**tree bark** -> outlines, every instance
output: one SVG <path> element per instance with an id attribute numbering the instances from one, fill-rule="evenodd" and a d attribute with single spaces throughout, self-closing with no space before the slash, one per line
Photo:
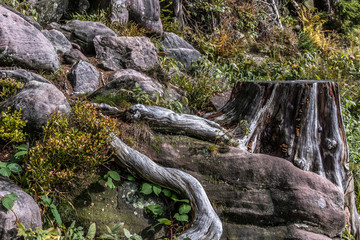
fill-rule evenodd
<path id="1" fill-rule="evenodd" d="M 339 93 L 337 84 L 330 81 L 280 81 L 278 82 L 241 82 L 237 83 L 227 104 L 217 112 L 207 117 L 228 129 L 232 137 L 239 139 L 240 147 L 254 153 L 262 153 L 287 159 L 301 169 L 314 172 L 330 180 L 345 194 L 345 198 L 349 198 L 347 207 L 352 211 L 354 231 L 358 233 L 359 223 L 359 218 L 353 203 L 353 185 L 349 183 L 353 177 L 347 167 L 348 153 L 345 132 L 341 115 Z"/>
<path id="2" fill-rule="evenodd" d="M 160 107 L 152 106 L 148 106 L 137 104 L 129 108 L 126 114 L 127 120 L 132 121 L 136 121 L 143 120 L 147 121 L 152 129 L 156 131 L 174 134 L 181 134 L 212 142 L 221 142 L 230 143 L 232 139 L 227 135 L 225 130 L 218 124 L 214 122 L 197 116 L 186 114 L 178 114 L 168 109 Z"/>
<path id="3" fill-rule="evenodd" d="M 169 188 L 187 197 L 191 201 L 195 215 L 194 220 L 190 228 L 180 235 L 179 239 L 189 238 L 193 240 L 219 240 L 222 234 L 222 224 L 219 218 L 215 212 L 202 186 L 195 178 L 188 174 L 179 170 L 170 168 L 165 168 L 160 166 L 144 155 L 129 147 L 113 134 L 111 137 L 111 145 L 114 149 L 120 165 L 135 173 L 147 181 L 155 183 L 164 187 Z"/>

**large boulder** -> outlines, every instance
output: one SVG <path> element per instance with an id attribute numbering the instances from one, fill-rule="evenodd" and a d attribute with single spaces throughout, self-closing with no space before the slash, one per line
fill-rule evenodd
<path id="1" fill-rule="evenodd" d="M 35 27 L 18 15 L 1 6 L 0 7 L 0 64 L 5 65 L 18 65 L 33 69 L 54 71 L 60 67 L 60 63 L 55 50 L 49 40 Z"/>
<path id="2" fill-rule="evenodd" d="M 162 35 L 163 31 L 162 25 L 160 17 L 160 7 L 159 0 L 131 0 L 133 1 L 129 1 L 129 20 L 135 21 L 137 23 L 141 26 L 145 28 L 149 29 L 160 35 Z"/>
<path id="3" fill-rule="evenodd" d="M 17 227 L 16 225 L 17 219 L 27 228 L 35 229 L 37 227 L 42 229 L 42 222 L 41 217 L 40 210 L 37 204 L 31 196 L 26 193 L 13 183 L 7 178 L 0 176 L 0 197 L 3 197 L 7 194 L 15 193 L 18 197 L 18 199 L 14 201 L 14 205 L 12 211 L 8 211 L 2 207 L 0 209 L 0 239 L 5 240 L 10 240 L 17 239 Z"/>
<path id="4" fill-rule="evenodd" d="M 41 130 L 41 127 L 45 125 L 48 119 L 50 113 L 56 111 L 60 111 L 66 113 L 70 112 L 71 108 L 64 95 L 64 94 L 53 85 L 36 81 L 29 81 L 24 87 L 21 91 L 4 102 L 0 106 L 1 110 L 6 110 L 9 106 L 13 110 L 18 110 L 22 109 L 23 120 L 24 119 L 28 121 L 27 126 L 33 130 Z"/>
<path id="5" fill-rule="evenodd" d="M 99 60 L 99 66 L 107 70 L 112 70 L 114 71 L 122 69 L 127 68 L 133 69 L 139 71 L 147 71 L 158 68 L 159 64 L 155 46 L 148 37 L 117 37 L 99 36 L 94 37 L 94 42 L 96 53 L 96 55 Z"/>
<path id="6" fill-rule="evenodd" d="M 42 29 L 41 25 L 30 17 L 23 14 L 19 12 L 5 4 L 1 3 L 0 2 L 0 6 L 1 6 L 9 10 L 10 11 L 11 11 L 19 16 L 39 30 L 41 30 Z"/>
<path id="7" fill-rule="evenodd" d="M 135 87 L 136 83 L 139 84 L 139 87 L 150 96 L 154 96 L 157 92 L 161 97 L 164 93 L 162 85 L 158 81 L 147 76 L 141 73 L 131 69 L 125 69 L 118 71 L 114 72 L 109 78 L 109 82 L 104 86 L 92 94 L 91 93 L 90 98 L 112 94 L 114 95 L 122 93 L 122 89 L 132 90 Z"/>
<path id="8" fill-rule="evenodd" d="M 52 43 L 57 53 L 63 54 L 66 52 L 70 51 L 72 48 L 72 46 L 69 40 L 59 31 L 55 29 L 51 29 L 53 30 L 43 30 L 42 32 L 45 37 Z"/>
<path id="9" fill-rule="evenodd" d="M 50 83 L 48 80 L 37 74 L 23 69 L 6 70 L 0 69 L 0 76 L 3 78 L 9 77 L 17 80 L 18 81 L 25 83 L 32 81 L 36 81 L 46 83 Z"/>
<path id="10" fill-rule="evenodd" d="M 166 32 L 164 35 L 162 43 L 162 48 L 164 52 L 168 54 L 168 56 L 169 56 L 181 62 L 186 68 L 190 68 L 191 67 L 191 63 L 194 62 L 198 61 L 201 55 L 199 51 L 196 50 L 196 49 L 183 39 L 175 34 L 170 32 Z"/>
<path id="11" fill-rule="evenodd" d="M 78 20 L 74 20 L 61 27 L 62 32 L 64 33 L 67 38 L 73 41 L 81 46 L 86 53 L 94 53 L 94 45 L 93 40 L 96 35 L 102 36 L 116 36 L 115 32 L 110 29 L 103 24 L 99 22 L 83 21 Z"/>
<path id="12" fill-rule="evenodd" d="M 151 140 L 138 140 L 137 143 L 141 143 L 142 152 L 162 166 L 181 169 L 191 174 L 201 182 L 205 189 L 218 214 L 223 220 L 224 233 L 221 239 L 252 239 L 256 240 L 265 239 L 275 240 L 282 239 L 332 239 L 341 236 L 345 226 L 344 196 L 335 185 L 328 180 L 314 173 L 301 170 L 284 159 L 260 154 L 252 154 L 237 148 L 225 146 L 219 146 L 186 137 L 174 136 L 155 135 Z"/>
<path id="13" fill-rule="evenodd" d="M 69 79 L 75 92 L 82 93 L 95 91 L 98 88 L 99 84 L 99 73 L 95 67 L 89 63 L 84 61 L 80 60 L 72 66 L 71 70 L 68 76 Z"/>

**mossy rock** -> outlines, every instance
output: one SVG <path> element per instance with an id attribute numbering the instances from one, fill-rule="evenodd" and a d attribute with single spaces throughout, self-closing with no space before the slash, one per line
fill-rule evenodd
<path id="1" fill-rule="evenodd" d="M 74 199 L 73 204 L 76 210 L 76 212 L 67 204 L 62 204 L 59 209 L 66 225 L 69 225 L 72 221 L 76 220 L 76 226 L 82 226 L 86 228 L 92 223 L 95 222 L 97 227 L 97 236 L 107 232 L 106 226 L 112 227 L 116 224 L 124 223 L 124 227 L 132 233 L 136 233 L 140 235 L 145 239 L 155 239 L 160 236 L 164 236 L 164 232 L 158 226 L 155 231 L 148 231 L 152 226 L 156 224 L 156 220 L 145 212 L 145 206 L 153 204 L 160 204 L 164 206 L 163 202 L 156 198 L 151 196 L 146 196 L 140 193 L 138 189 L 138 184 L 134 182 L 130 182 L 126 181 L 117 185 L 115 189 L 111 189 L 105 186 L 105 182 L 103 180 L 93 182 L 90 186 Z"/>

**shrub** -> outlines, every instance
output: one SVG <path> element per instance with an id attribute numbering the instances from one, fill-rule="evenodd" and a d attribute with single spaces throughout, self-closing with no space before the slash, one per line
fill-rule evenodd
<path id="1" fill-rule="evenodd" d="M 1 140 L 16 143 L 24 142 L 25 141 L 26 133 L 23 132 L 23 128 L 24 128 L 27 122 L 26 120 L 22 120 L 22 117 L 21 110 L 17 111 L 14 111 L 12 114 L 10 111 L 10 107 L 9 107 L 7 112 L 3 112 L 1 113 L 0 126 L 0 138 Z"/>
<path id="2" fill-rule="evenodd" d="M 51 115 L 47 125 L 43 128 L 44 132 L 42 140 L 37 142 L 33 148 L 29 151 L 29 159 L 25 166 L 29 172 L 30 182 L 38 184 L 44 190 L 50 191 L 59 184 L 63 186 L 74 181 L 83 179 L 95 173 L 98 166 L 108 162 L 111 158 L 110 148 L 108 147 L 109 133 L 116 132 L 116 121 L 113 119 L 105 118 L 97 111 L 93 105 L 82 103 L 76 103 L 72 110 L 72 113 L 68 116 L 58 112 Z"/>
<path id="3" fill-rule="evenodd" d="M 16 94 L 23 88 L 24 84 L 25 83 L 15 81 L 15 80 L 10 78 L 6 78 L 4 79 L 0 79 L 0 101 L 3 101 L 12 96 Z"/>

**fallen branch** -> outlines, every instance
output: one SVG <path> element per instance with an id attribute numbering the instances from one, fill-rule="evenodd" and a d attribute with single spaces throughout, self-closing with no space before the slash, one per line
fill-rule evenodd
<path id="1" fill-rule="evenodd" d="M 187 197 L 193 205 L 195 216 L 195 218 L 190 228 L 178 237 L 180 239 L 190 238 L 192 240 L 219 240 L 222 234 L 222 224 L 219 218 L 215 212 L 201 184 L 193 177 L 191 175 L 176 169 L 162 167 L 158 165 L 149 158 L 137 151 L 129 147 L 113 134 L 111 134 L 111 140 L 110 145 L 114 148 L 119 164 L 128 169 L 129 171 L 134 172 L 139 176 L 148 181 L 173 190 Z"/>
<path id="2" fill-rule="evenodd" d="M 144 120 L 148 122 L 150 127 L 154 130 L 161 132 L 185 135 L 208 141 L 213 142 L 223 142 L 228 143 L 232 140 L 226 133 L 224 129 L 217 123 L 197 116 L 186 114 L 178 114 L 168 109 L 160 107 L 152 106 L 147 106 L 138 104 L 129 108 L 127 112 L 127 119 L 132 121 L 139 120 Z"/>

